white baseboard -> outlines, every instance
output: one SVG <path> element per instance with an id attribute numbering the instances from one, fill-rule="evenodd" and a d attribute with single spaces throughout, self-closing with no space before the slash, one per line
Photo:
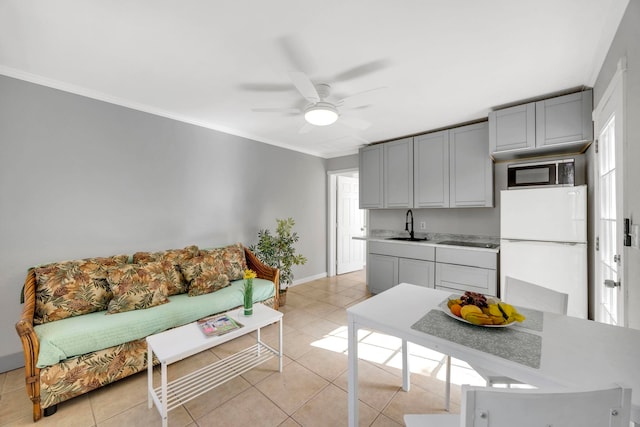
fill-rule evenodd
<path id="1" fill-rule="evenodd" d="M 310 276 L 295 280 L 293 282 L 290 286 L 294 286 L 305 283 L 315 280 L 327 277 L 327 271 L 316 275 Z"/>

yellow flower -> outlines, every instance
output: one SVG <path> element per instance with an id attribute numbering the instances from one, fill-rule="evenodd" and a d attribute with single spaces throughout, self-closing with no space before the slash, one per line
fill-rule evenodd
<path id="1" fill-rule="evenodd" d="M 250 269 L 246 269 L 244 272 L 244 279 L 252 279 L 257 277 L 257 275 L 254 271 Z"/>

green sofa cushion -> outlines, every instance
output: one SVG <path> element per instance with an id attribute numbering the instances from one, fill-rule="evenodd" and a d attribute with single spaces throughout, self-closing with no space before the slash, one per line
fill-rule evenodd
<path id="1" fill-rule="evenodd" d="M 243 280 L 236 280 L 229 286 L 212 293 L 193 297 L 183 294 L 169 296 L 170 303 L 145 309 L 107 315 L 105 311 L 95 312 L 46 323 L 34 327 L 40 342 L 40 347 L 37 364 L 38 369 L 49 366 L 68 358 L 89 353 L 148 336 L 170 328 L 183 325 L 212 314 L 227 311 L 233 308 L 243 305 Z M 275 295 L 274 283 L 263 279 L 254 279 L 253 290 L 254 302 L 264 301 Z"/>

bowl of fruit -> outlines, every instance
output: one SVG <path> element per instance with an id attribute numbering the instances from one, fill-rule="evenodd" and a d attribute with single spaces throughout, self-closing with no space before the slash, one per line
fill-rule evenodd
<path id="1" fill-rule="evenodd" d="M 507 327 L 517 322 L 521 322 L 525 320 L 524 316 L 518 312 L 516 308 L 494 297 L 487 297 L 480 293 L 468 291 L 458 297 L 451 297 L 441 303 L 440 307 L 446 314 L 460 321 L 471 324 L 486 327 Z"/>

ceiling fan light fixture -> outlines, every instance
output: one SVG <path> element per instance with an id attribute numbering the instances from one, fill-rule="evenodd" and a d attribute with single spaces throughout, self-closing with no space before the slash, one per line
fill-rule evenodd
<path id="1" fill-rule="evenodd" d="M 332 105 L 328 103 L 319 102 L 314 105 L 306 109 L 304 117 L 307 122 L 313 125 L 320 126 L 325 126 L 333 124 L 338 118 L 338 112 L 336 108 Z"/>

